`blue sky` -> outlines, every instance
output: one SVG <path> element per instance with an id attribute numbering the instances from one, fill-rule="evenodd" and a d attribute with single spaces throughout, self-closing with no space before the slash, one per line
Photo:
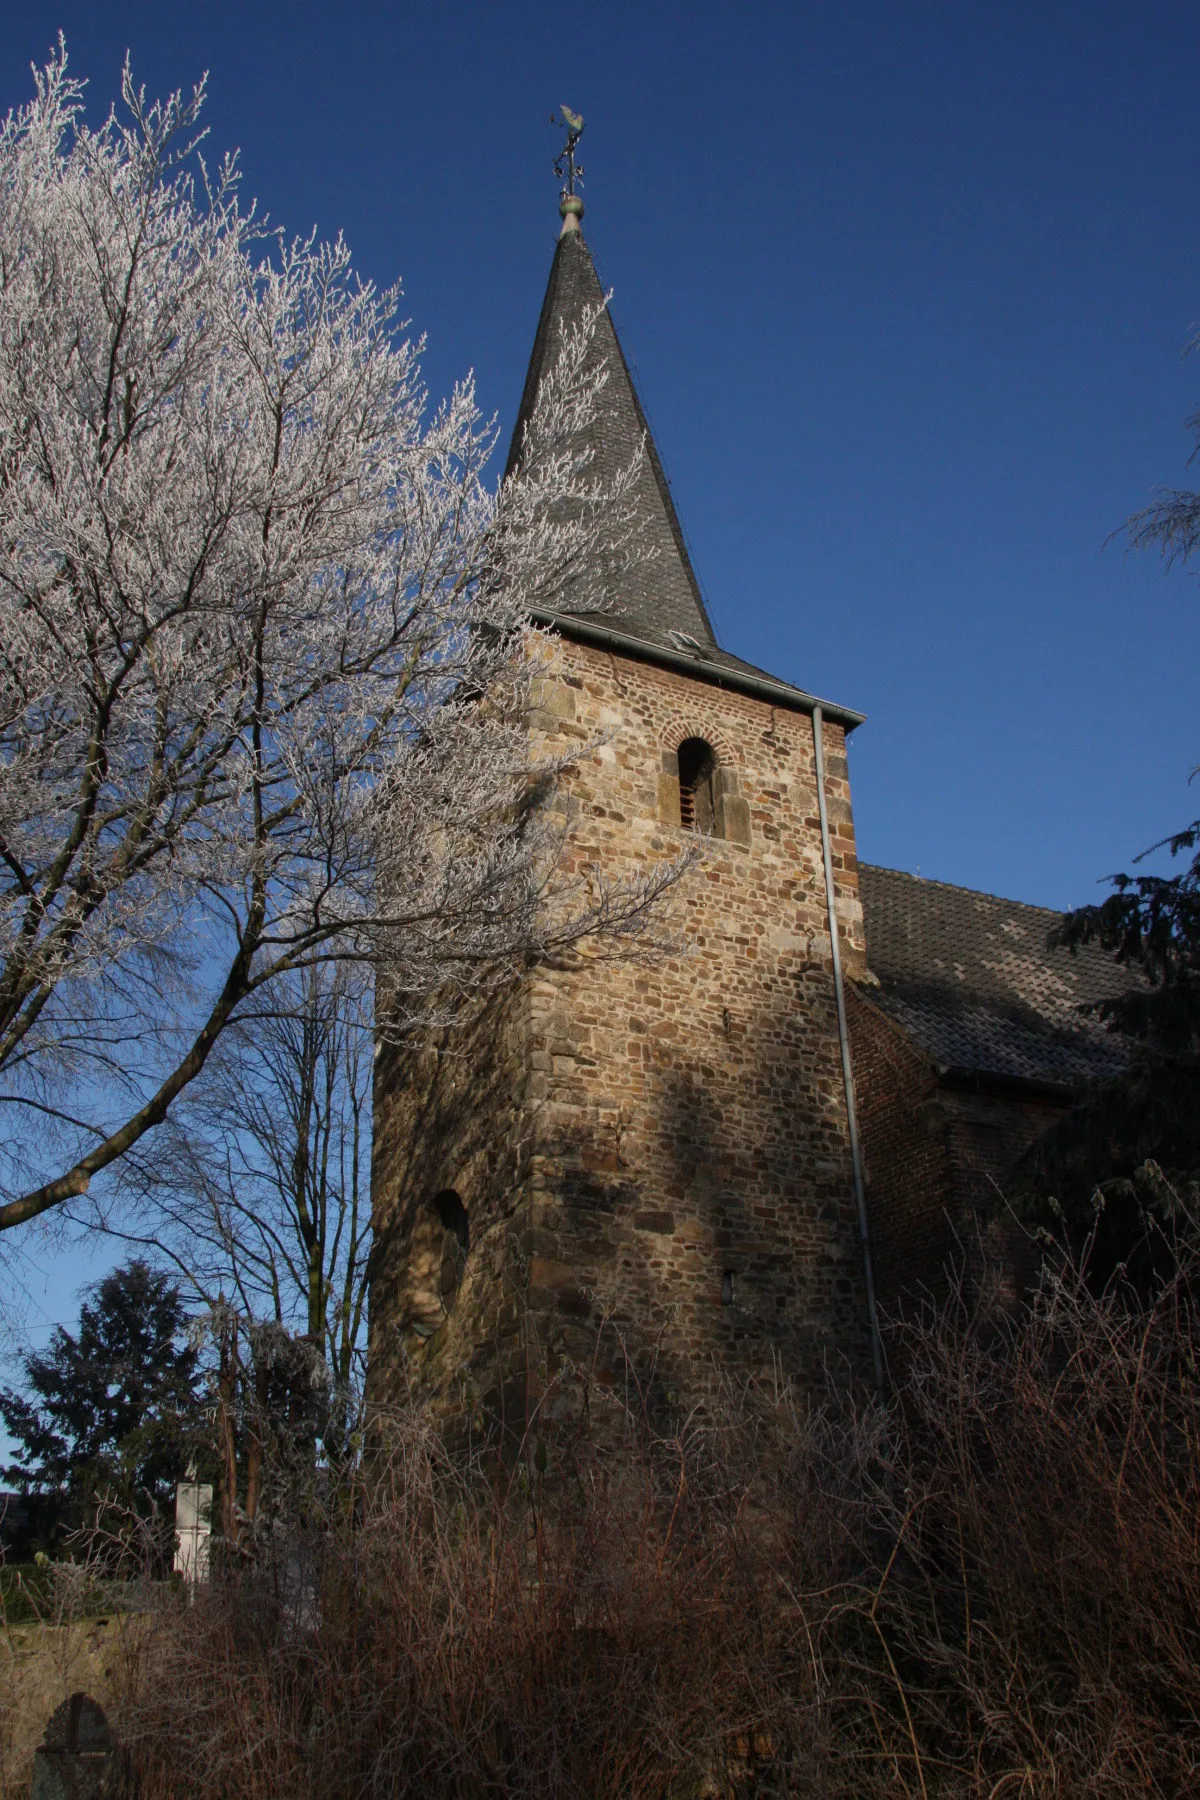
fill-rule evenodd
<path id="1" fill-rule="evenodd" d="M 152 93 L 210 74 L 211 149 L 241 148 L 246 191 L 290 230 L 345 231 L 361 271 L 384 283 L 401 276 L 434 394 L 474 366 L 483 403 L 511 427 L 558 225 L 550 116 L 562 100 L 585 114 L 586 230 L 638 380 L 719 635 L 727 648 L 870 715 L 853 742 L 851 770 L 862 856 L 1050 906 L 1091 899 L 1098 879 L 1199 809 L 1186 781 L 1200 754 L 1196 701 L 1200 624 L 1194 578 L 1105 542 L 1157 486 L 1187 482 L 1185 418 L 1200 405 L 1200 364 L 1182 356 L 1200 309 L 1199 11 L 1171 4 L 758 4 L 455 5 L 161 4 L 28 0 L 1 9 L 0 109 L 22 102 L 60 27 L 98 114 L 115 94 L 124 50 Z"/>

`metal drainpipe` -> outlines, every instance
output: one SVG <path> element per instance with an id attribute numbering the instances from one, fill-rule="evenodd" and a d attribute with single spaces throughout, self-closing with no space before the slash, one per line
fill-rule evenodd
<path id="1" fill-rule="evenodd" d="M 863 1262 L 875 1384 L 881 1398 L 885 1392 L 882 1350 L 878 1321 L 861 1149 L 859 1138 L 841 962 L 825 790 L 822 707 L 815 705 L 812 714 L 812 724 L 816 781 L 838 1029 L 852 1163 L 854 1189 Z"/>

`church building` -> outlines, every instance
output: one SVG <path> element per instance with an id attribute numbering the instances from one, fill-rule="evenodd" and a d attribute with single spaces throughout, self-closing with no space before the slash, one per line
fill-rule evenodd
<path id="1" fill-rule="evenodd" d="M 882 1230 L 890 1272 L 908 1279 L 951 1238 L 962 1182 L 949 1150 L 935 1167 L 927 1154 L 945 1115 L 945 1047 L 922 1034 L 925 1014 L 867 966 L 874 916 L 898 969 L 896 899 L 930 884 L 873 870 L 866 937 L 845 746 L 862 715 L 814 696 L 718 647 L 653 440 L 609 314 L 601 313 L 596 342 L 609 372 L 589 441 L 598 471 L 615 473 L 645 443 L 636 501 L 642 537 L 656 552 L 629 574 L 602 613 L 542 615 L 562 652 L 540 689 L 530 731 L 551 750 L 594 742 L 568 781 L 577 820 L 571 855 L 621 876 L 663 864 L 701 834 L 705 856 L 673 901 L 687 952 L 644 964 L 584 957 L 571 967 L 542 969 L 411 1058 L 381 1048 L 376 1077 L 369 1397 L 384 1406 L 415 1380 L 453 1413 L 521 1431 L 544 1403 L 593 1414 L 608 1396 L 657 1408 L 688 1405 L 723 1375 L 783 1375 L 805 1387 L 835 1377 L 865 1389 L 881 1378 L 865 1177 L 890 1215 Z M 568 193 L 510 454 L 510 468 L 558 336 L 603 300 L 574 193 Z M 851 1033 L 866 1096 L 867 1155 L 856 1126 Z M 1018 949 L 1031 966 L 1044 958 L 1044 932 L 1028 929 Z M 1028 1101 L 1062 1109 L 1065 1083 Z M 991 995 L 994 1008 L 1020 1011 L 1023 999 Z M 1061 1005 L 1053 1027 L 1069 1038 L 1073 1026 Z"/>

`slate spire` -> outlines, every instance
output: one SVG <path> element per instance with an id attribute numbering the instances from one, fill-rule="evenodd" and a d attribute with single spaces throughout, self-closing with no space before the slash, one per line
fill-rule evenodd
<path id="1" fill-rule="evenodd" d="M 627 633 L 664 646 L 677 645 L 681 636 L 707 648 L 716 646 L 715 635 L 693 570 L 666 477 L 609 312 L 602 311 L 595 335 L 593 354 L 605 360 L 609 377 L 599 397 L 597 416 L 586 434 L 596 474 L 609 477 L 628 465 L 638 444 L 644 440 L 645 452 L 635 499 L 643 539 L 657 554 L 616 578 L 603 621 Z M 543 374 L 553 361 L 560 329 L 579 323 L 586 307 L 602 305 L 604 294 L 580 225 L 584 207 L 578 194 L 565 192 L 559 208 L 563 221 L 549 278 L 508 457 L 506 474 L 519 464 L 525 424 L 532 411 Z"/>

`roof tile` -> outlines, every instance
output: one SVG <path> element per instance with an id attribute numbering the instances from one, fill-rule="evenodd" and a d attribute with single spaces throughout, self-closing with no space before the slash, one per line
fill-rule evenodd
<path id="1" fill-rule="evenodd" d="M 869 996 L 945 1070 L 1071 1087 L 1118 1072 L 1126 1060 L 1119 1040 L 1081 1007 L 1128 990 L 1131 974 L 1094 945 L 1076 951 L 1048 947 L 1048 933 L 1063 915 L 1041 908 L 867 864 L 858 865 L 869 968 L 881 984 Z"/>

